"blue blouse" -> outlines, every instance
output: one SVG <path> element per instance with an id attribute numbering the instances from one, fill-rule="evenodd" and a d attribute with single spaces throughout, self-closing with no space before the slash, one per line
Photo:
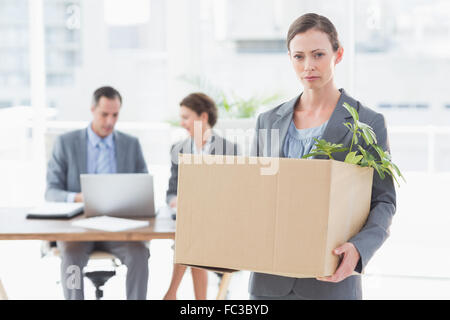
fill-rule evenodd
<path id="1" fill-rule="evenodd" d="M 317 127 L 302 129 L 297 129 L 295 126 L 293 119 L 292 118 L 283 146 L 283 150 L 285 157 L 292 158 L 300 158 L 310 152 L 316 142 L 312 139 L 315 138 L 320 140 L 324 132 L 327 125 L 328 121 Z"/>

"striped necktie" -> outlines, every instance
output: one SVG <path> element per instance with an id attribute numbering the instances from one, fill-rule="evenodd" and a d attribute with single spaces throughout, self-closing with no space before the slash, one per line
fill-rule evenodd
<path id="1" fill-rule="evenodd" d="M 98 174 L 109 173 L 111 172 L 108 146 L 104 141 L 100 141 L 97 145 L 98 151 L 99 149 L 96 165 L 96 173 Z"/>

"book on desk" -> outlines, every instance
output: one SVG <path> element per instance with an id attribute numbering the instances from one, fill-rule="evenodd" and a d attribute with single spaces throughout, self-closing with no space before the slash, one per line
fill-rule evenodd
<path id="1" fill-rule="evenodd" d="M 74 217 L 83 213 L 84 207 L 84 203 L 77 203 L 55 202 L 47 202 L 45 203 L 28 210 L 26 217 L 28 219 L 69 219 Z"/>

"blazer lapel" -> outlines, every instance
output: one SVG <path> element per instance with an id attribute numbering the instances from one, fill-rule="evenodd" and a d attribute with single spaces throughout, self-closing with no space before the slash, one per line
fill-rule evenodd
<path id="1" fill-rule="evenodd" d="M 220 136 L 213 130 L 212 132 L 211 141 L 211 146 L 209 151 L 208 149 L 208 154 L 212 155 L 222 155 L 226 155 L 226 144 L 224 139 Z M 220 146 L 220 149 L 216 151 L 216 147 L 217 147 Z M 217 154 L 218 151 L 220 152 Z"/>
<path id="2" fill-rule="evenodd" d="M 116 172 L 118 173 L 122 173 L 126 172 L 125 168 L 126 150 L 127 147 L 126 142 L 121 139 L 119 133 L 118 135 L 116 131 L 114 131 L 115 154 L 116 162 Z"/>
<path id="3" fill-rule="evenodd" d="M 333 112 L 325 129 L 322 139 L 332 143 L 341 143 L 346 134 L 350 132 L 348 128 L 342 124 L 349 121 L 352 122 L 354 121 L 348 111 L 343 107 L 343 103 L 346 102 L 355 108 L 359 111 L 359 104 L 355 100 L 348 96 L 344 90 L 340 88 L 341 95 Z"/>
<path id="4" fill-rule="evenodd" d="M 286 137 L 289 126 L 293 116 L 294 108 L 297 102 L 301 95 L 300 95 L 285 103 L 277 112 L 278 119 L 276 119 L 271 128 L 278 130 L 279 135 L 278 150 L 270 150 L 269 154 L 273 157 L 284 157 L 283 149 L 283 145 Z M 271 139 L 271 132 L 267 132 L 267 134 Z M 267 145 L 272 145 L 271 141 Z"/>
<path id="5" fill-rule="evenodd" d="M 192 144 L 192 140 L 191 138 L 187 138 L 180 145 L 178 150 L 175 150 L 176 153 L 172 156 L 176 157 L 173 159 L 177 160 L 173 163 L 179 163 L 179 154 L 191 154 L 193 153 Z"/>
<path id="6" fill-rule="evenodd" d="M 182 146 L 181 153 L 192 154 L 194 152 L 193 149 L 193 144 L 194 142 L 192 138 L 187 138 L 189 139 L 186 139 Z"/>
<path id="7" fill-rule="evenodd" d="M 85 130 L 80 130 L 80 134 L 78 140 L 78 162 L 79 174 L 83 174 L 87 173 L 87 129 Z"/>

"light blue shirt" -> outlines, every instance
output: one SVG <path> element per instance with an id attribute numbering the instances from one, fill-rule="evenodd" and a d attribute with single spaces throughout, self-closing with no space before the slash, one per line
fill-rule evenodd
<path id="1" fill-rule="evenodd" d="M 109 173 L 116 173 L 117 169 L 115 150 L 114 134 L 112 133 L 106 137 L 102 138 L 95 133 L 92 129 L 91 124 L 87 127 L 87 174 L 96 174 L 97 170 L 96 166 L 100 151 L 99 144 L 102 140 L 108 147 L 109 169 Z M 67 197 L 67 202 L 74 202 L 75 197 L 77 193 L 69 193 Z"/>
<path id="2" fill-rule="evenodd" d="M 320 140 L 324 132 L 327 125 L 328 121 L 317 127 L 302 129 L 298 129 L 296 128 L 293 120 L 292 119 L 284 142 L 283 149 L 284 155 L 289 158 L 300 158 L 305 155 L 309 153 L 312 149 L 315 143 L 314 138 Z"/>
<path id="3" fill-rule="evenodd" d="M 210 153 L 212 146 L 212 138 L 214 133 L 210 135 L 206 142 L 203 146 L 201 150 L 197 150 L 197 147 L 192 137 L 191 140 L 192 150 L 193 154 L 210 154 Z"/>

